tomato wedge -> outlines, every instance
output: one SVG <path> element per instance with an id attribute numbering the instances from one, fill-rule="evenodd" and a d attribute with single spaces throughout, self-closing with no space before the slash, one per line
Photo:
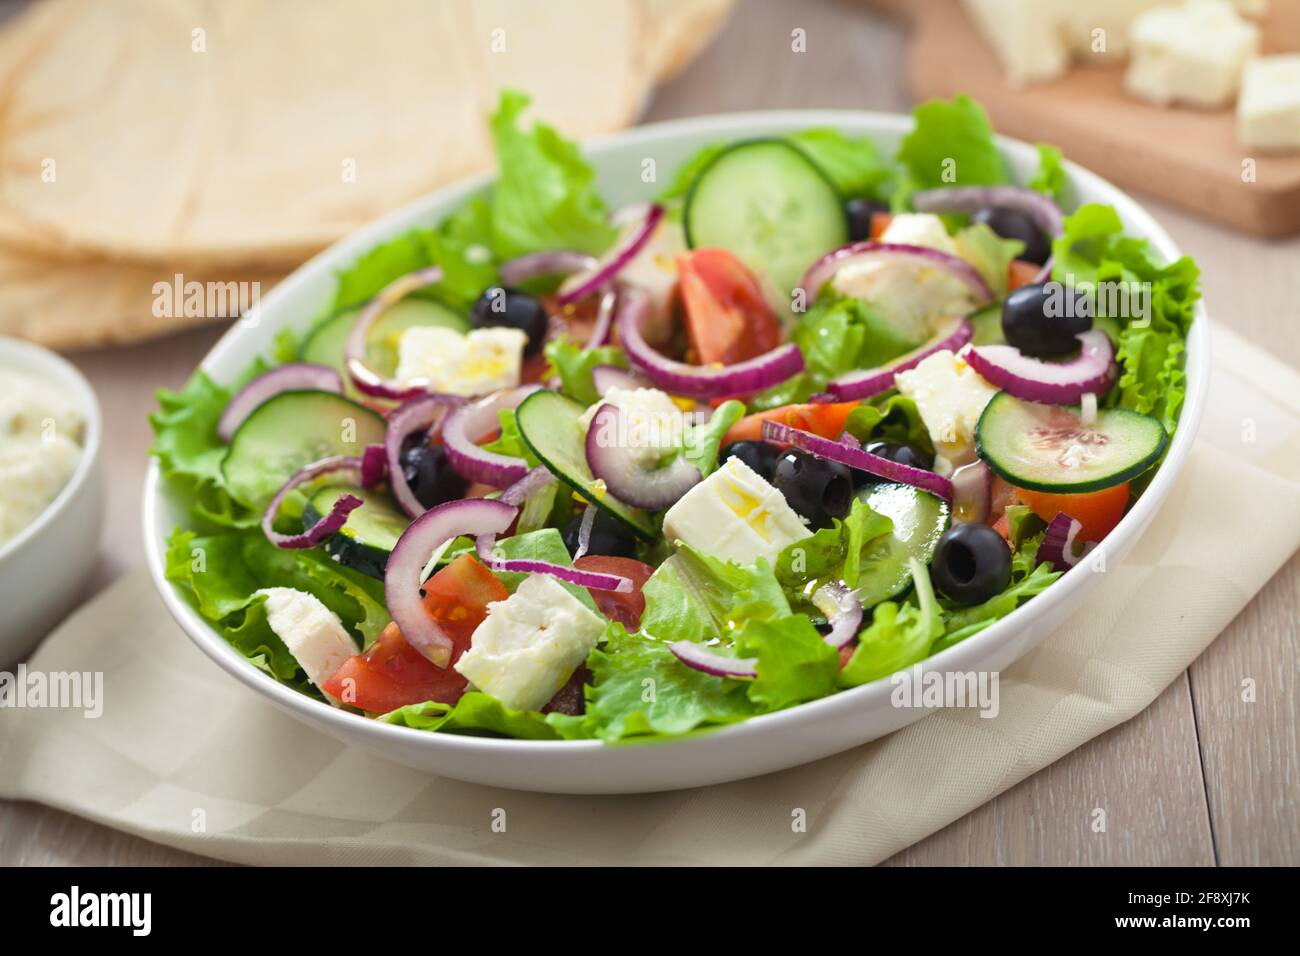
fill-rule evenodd
<path id="1" fill-rule="evenodd" d="M 724 445 L 736 441 L 761 439 L 763 421 L 771 421 L 808 431 L 825 438 L 836 439 L 843 433 L 845 422 L 850 413 L 861 404 L 857 401 L 839 403 L 820 403 L 794 404 L 748 415 L 736 423 L 724 437 Z"/>
<path id="2" fill-rule="evenodd" d="M 870 229 L 869 238 L 873 241 L 880 241 L 884 234 L 891 224 L 894 217 L 891 213 L 885 212 L 872 212 L 869 225 Z"/>
<path id="3" fill-rule="evenodd" d="M 1017 489 L 1018 498 L 1031 508 L 1037 516 L 1049 523 L 1057 514 L 1064 513 L 1079 521 L 1082 526 L 1079 537 L 1083 541 L 1100 542 L 1118 523 L 1123 515 L 1129 499 L 1129 482 L 1095 492 L 1075 494 L 1058 494 Z"/>
<path id="4" fill-rule="evenodd" d="M 370 649 L 349 659 L 326 681 L 323 690 L 335 699 L 369 712 L 385 713 L 406 705 L 431 700 L 454 704 L 463 694 L 468 681 L 451 666 L 469 648 L 474 631 L 487 616 L 487 604 L 508 598 L 505 586 L 476 558 L 467 554 L 457 558 L 425 582 L 424 606 L 454 643 L 449 667 L 438 668 L 407 643 L 396 624 L 390 623 Z"/>
<path id="5" fill-rule="evenodd" d="M 1035 263 L 1016 259 L 1011 261 L 1008 268 L 1008 292 L 1013 291 L 1026 285 L 1031 284 L 1043 267 Z"/>
<path id="6" fill-rule="evenodd" d="M 631 558 L 600 555 L 585 555 L 574 562 L 574 567 L 582 570 L 623 576 L 632 579 L 634 590 L 628 594 L 599 589 L 588 589 L 599 610 L 609 619 L 619 622 L 631 633 L 639 628 L 646 601 L 641 589 L 655 570 L 650 566 Z"/>
<path id="7" fill-rule="evenodd" d="M 679 290 L 684 309 L 686 329 L 695 361 L 703 366 L 716 363 L 731 365 L 771 351 L 780 344 L 780 324 L 771 306 L 764 297 L 758 281 L 731 252 L 717 248 L 700 248 L 679 255 L 677 259 Z"/>

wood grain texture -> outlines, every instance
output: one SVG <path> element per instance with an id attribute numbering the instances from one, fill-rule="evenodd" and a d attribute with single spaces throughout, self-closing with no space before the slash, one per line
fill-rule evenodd
<path id="1" fill-rule="evenodd" d="M 1080 65 L 1058 80 L 1017 89 L 1009 85 L 993 52 L 958 0 L 879 0 L 889 9 L 904 12 L 914 26 L 909 40 L 906 70 L 910 92 L 919 100 L 967 92 L 983 103 L 1000 132 L 1032 141 L 1047 141 L 1059 145 L 1076 161 L 1127 188 L 1145 191 L 1232 227 L 1262 236 L 1285 236 L 1300 233 L 1300 154 L 1274 155 L 1258 154 L 1237 142 L 1235 109 L 1204 110 L 1160 107 L 1136 99 L 1124 91 L 1124 64 Z M 1300 34 L 1291 29 L 1300 0 L 1274 0 L 1264 35 L 1291 52 L 1300 48 Z M 1256 179 L 1243 181 L 1243 161 L 1254 162 Z"/>
<path id="2" fill-rule="evenodd" d="M 1296 743 L 1297 611 L 1300 607 L 1300 559 L 1293 559 L 1197 662 L 1146 711 L 889 861 L 894 864 L 959 864 L 1213 863 L 1242 863 L 1300 863 Z M 901 110 L 909 106 L 902 78 L 905 30 L 899 23 L 856 5 L 818 0 L 746 0 L 711 50 L 659 93 L 645 118 L 649 121 L 732 110 L 786 107 L 828 107 Z M 205 329 L 139 347 L 73 356 L 99 392 L 108 424 L 109 515 L 96 589 L 142 561 L 139 499 L 149 435 L 146 420 L 155 387 L 179 385 L 219 333 Z M 1202 267 L 1206 297 L 1214 320 L 1230 326 L 1293 365 L 1300 365 L 1300 238 L 1278 243 L 1235 234 L 1154 202 L 1151 211 Z M 0 864 L 193 864 L 205 861 L 36 804 L 0 801 Z M 1256 678 L 1259 699 L 1247 706 L 1236 696 L 1243 676 Z M 1107 834 L 1091 833 L 1089 813 L 1096 805 L 1107 809 Z M 806 30 L 807 54 L 791 52 L 791 30 Z"/>

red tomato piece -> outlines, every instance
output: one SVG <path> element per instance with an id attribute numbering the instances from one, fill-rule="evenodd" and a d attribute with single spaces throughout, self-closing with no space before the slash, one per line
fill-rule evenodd
<path id="1" fill-rule="evenodd" d="M 793 404 L 749 415 L 741 419 L 728 431 L 723 441 L 723 445 L 742 440 L 759 440 L 762 436 L 762 423 L 767 420 L 797 428 L 830 439 L 838 439 L 843 432 L 845 422 L 850 413 L 861 404 L 857 401 L 839 403 L 821 403 Z"/>
<path id="2" fill-rule="evenodd" d="M 1072 494 L 1058 494 L 1017 489 L 1017 494 L 1021 501 L 1030 507 L 1036 515 L 1049 523 L 1057 514 L 1064 513 L 1078 521 L 1082 526 L 1079 536 L 1080 541 L 1099 542 L 1115 527 L 1123 516 L 1129 497 L 1129 483 L 1125 482 L 1096 492 Z"/>
<path id="3" fill-rule="evenodd" d="M 871 214 L 870 223 L 870 239 L 873 241 L 880 241 L 892 222 L 893 214 L 886 212 L 875 212 Z"/>
<path id="4" fill-rule="evenodd" d="M 509 597 L 504 585 L 477 559 L 467 554 L 457 558 L 426 581 L 424 605 L 454 644 L 449 666 L 440 669 L 407 643 L 396 624 L 391 622 L 368 650 L 349 659 L 325 682 L 324 691 L 336 699 L 369 712 L 384 713 L 410 704 L 433 700 L 454 704 L 464 692 L 467 681 L 452 665 L 469 648 L 473 632 L 486 617 L 488 604 Z"/>
<path id="5" fill-rule="evenodd" d="M 1035 263 L 1016 259 L 1011 261 L 1008 268 L 1008 291 L 1012 291 L 1032 283 L 1042 267 Z"/>
<path id="6" fill-rule="evenodd" d="M 609 618 L 622 624 L 630 632 L 639 629 L 641 617 L 645 609 L 645 599 L 641 589 L 655 570 L 648 565 L 631 558 L 600 555 L 585 555 L 574 562 L 574 567 L 586 571 L 617 575 L 631 579 L 633 583 L 633 592 L 627 593 L 587 588 L 602 614 Z"/>
<path id="7" fill-rule="evenodd" d="M 758 281 L 732 253 L 718 248 L 700 248 L 682 254 L 677 257 L 679 291 L 684 309 L 686 328 L 695 360 L 702 365 L 714 364 L 731 365 L 770 351 L 780 345 L 780 325 L 775 313 L 763 294 Z"/>

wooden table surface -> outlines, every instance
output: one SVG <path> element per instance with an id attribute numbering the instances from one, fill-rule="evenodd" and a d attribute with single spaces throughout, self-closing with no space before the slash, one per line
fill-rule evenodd
<path id="1" fill-rule="evenodd" d="M 1300 864 L 1297 677 L 1300 561 L 1293 557 L 1204 654 L 1141 715 L 1086 745 L 890 861 L 900 865 L 933 864 Z M 820 107 L 902 111 L 911 107 L 902 82 L 903 26 L 861 8 L 828 0 L 746 0 L 710 51 L 654 97 L 645 120 L 762 108 Z M 73 356 L 98 391 L 106 416 L 109 512 L 96 590 L 143 561 L 139 527 L 140 490 L 150 436 L 146 418 L 157 386 L 178 386 L 218 336 L 215 329 L 197 331 L 141 346 Z M 1295 367 L 1300 361 L 1300 238 L 1270 242 L 1237 235 L 1155 203 L 1151 208 L 1182 248 L 1200 263 L 1212 318 L 1265 347 Z M 197 864 L 210 862 L 34 804 L 0 801 L 0 864 Z M 1093 834 L 1088 825 L 1093 807 L 1108 808 L 1108 833 Z M 1254 677 L 1261 692 L 1248 706 L 1238 699 L 1241 681 Z M 807 53 L 791 53 L 791 31 L 805 30 Z"/>

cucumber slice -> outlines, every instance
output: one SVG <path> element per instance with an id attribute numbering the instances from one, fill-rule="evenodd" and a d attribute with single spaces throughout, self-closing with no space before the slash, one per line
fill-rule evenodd
<path id="1" fill-rule="evenodd" d="M 908 559 L 914 557 L 928 566 L 941 536 L 950 526 L 950 507 L 942 499 L 921 489 L 901 483 L 883 483 L 861 489 L 859 496 L 875 511 L 889 517 L 893 522 L 893 532 L 864 550 L 862 568 L 857 589 L 864 608 L 868 610 L 880 602 L 900 596 L 910 588 L 912 582 Z"/>
<path id="2" fill-rule="evenodd" d="M 997 344 L 1006 344 L 1005 336 L 1001 325 L 1002 315 L 1002 302 L 997 302 L 974 311 L 967 318 L 973 329 L 971 344 L 977 346 Z"/>
<path id="3" fill-rule="evenodd" d="M 397 303 L 378 319 L 367 342 L 367 363 L 382 375 L 389 376 L 396 370 L 400 337 L 403 332 L 414 326 L 442 326 L 466 333 L 471 325 L 465 316 L 445 303 L 432 299 L 411 297 Z M 343 372 L 346 341 L 360 310 L 359 306 L 342 310 L 324 319 L 309 335 L 301 347 L 301 361 L 330 366 Z"/>
<path id="4" fill-rule="evenodd" d="M 586 459 L 585 436 L 579 421 L 586 408 L 555 391 L 541 390 L 530 395 L 516 409 L 516 420 L 522 439 L 542 463 L 558 478 L 587 500 L 617 519 L 642 538 L 653 541 L 657 531 L 654 520 L 646 512 L 628 507 L 605 493 L 591 472 Z"/>
<path id="5" fill-rule="evenodd" d="M 822 255 L 848 242 L 849 234 L 843 203 L 830 180 L 803 152 L 785 140 L 759 139 L 734 144 L 716 157 L 695 177 L 684 202 L 684 225 L 689 248 L 708 246 L 728 249 L 759 276 L 767 278 L 786 301 L 806 269 Z"/>
<path id="6" fill-rule="evenodd" d="M 372 577 L 383 579 L 388 559 L 399 538 L 410 524 L 410 519 L 393 504 L 373 491 L 364 490 L 354 486 L 328 486 L 317 491 L 308 501 L 303 513 L 303 526 L 309 527 L 325 515 L 329 514 L 336 500 L 344 494 L 353 494 L 365 502 L 349 514 L 346 524 L 326 544 L 327 551 L 341 563 Z"/>
<path id="7" fill-rule="evenodd" d="M 1134 478 L 1158 462 L 1165 449 L 1168 438 L 1161 423 L 1153 417 L 1122 408 L 1099 410 L 1093 425 L 1084 425 L 1078 408 L 1023 402 L 1003 391 L 994 396 L 984 410 L 975 430 L 976 451 L 994 472 L 1013 485 L 1030 490 L 1061 493 L 1081 493 L 1101 490 Z"/>
<path id="8" fill-rule="evenodd" d="M 383 444 L 385 432 L 385 420 L 372 410 L 336 393 L 310 390 L 291 390 L 276 395 L 257 407 L 239 427 L 232 439 L 221 466 L 227 488 L 236 499 L 252 507 L 265 508 L 279 489 L 295 472 L 306 465 L 332 455 L 360 456 L 367 444 Z"/>

